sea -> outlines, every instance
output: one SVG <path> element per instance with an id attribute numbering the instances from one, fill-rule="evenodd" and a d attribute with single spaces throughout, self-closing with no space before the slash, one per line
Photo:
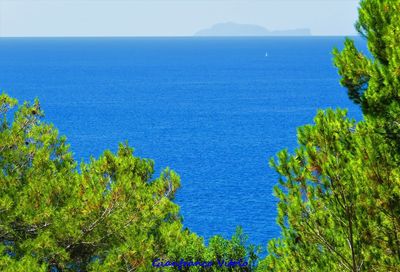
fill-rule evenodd
<path id="1" fill-rule="evenodd" d="M 155 160 L 155 177 L 168 166 L 181 176 L 181 186 L 174 201 L 179 205 L 185 227 L 209 240 L 214 234 L 229 238 L 240 225 L 251 243 L 265 247 L 269 240 L 280 236 L 280 229 L 276 223 L 277 201 L 272 192 L 278 181 L 278 175 L 269 166 L 269 160 L 285 147 L 292 152 L 297 147 L 296 130 L 299 126 L 312 123 L 318 109 L 347 108 L 349 117 L 362 120 L 360 109 L 348 99 L 346 90 L 339 85 L 340 78 L 333 64 L 332 48 L 343 48 L 345 37 L 307 37 L 205 38 L 187 37 L 164 38 L 0 38 L 0 92 L 5 92 L 22 102 L 38 98 L 45 113 L 45 121 L 54 124 L 62 135 L 66 135 L 75 159 L 80 162 L 99 157 L 106 149 L 116 151 L 119 143 L 127 141 L 135 149 L 134 155 Z M 353 37 L 361 51 L 366 51 L 366 42 L 358 37 Z"/>

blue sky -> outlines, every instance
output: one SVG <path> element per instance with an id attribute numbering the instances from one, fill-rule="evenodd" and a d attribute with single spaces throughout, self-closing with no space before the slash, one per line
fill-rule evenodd
<path id="1" fill-rule="evenodd" d="M 299 28 L 310 28 L 313 35 L 351 35 L 355 34 L 353 25 L 357 17 L 358 1 L 354 0 L 254 0 L 174 0 L 73 0 L 0 0 L 0 36 L 191 36 L 200 29 L 207 28 L 216 23 L 231 22 L 260 25 L 270 30 L 279 30 Z"/>

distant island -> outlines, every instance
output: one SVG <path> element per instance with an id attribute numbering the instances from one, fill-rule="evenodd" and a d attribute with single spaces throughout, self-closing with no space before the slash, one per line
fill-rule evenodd
<path id="1" fill-rule="evenodd" d="M 220 23 L 216 24 L 209 28 L 200 30 L 193 35 L 196 36 L 310 36 L 311 34 L 310 29 L 304 28 L 299 29 L 283 30 L 271 31 L 263 27 L 258 25 L 246 24 L 241 24 L 230 22 L 225 23 Z"/>

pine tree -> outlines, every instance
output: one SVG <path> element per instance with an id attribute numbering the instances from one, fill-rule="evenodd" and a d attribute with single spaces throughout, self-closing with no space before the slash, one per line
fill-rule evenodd
<path id="1" fill-rule="evenodd" d="M 165 169 L 158 178 L 153 178 L 154 170 L 154 161 L 133 156 L 133 149 L 125 144 L 121 144 L 116 154 L 106 150 L 97 160 L 93 158 L 87 163 L 77 164 L 69 150 L 65 137 L 60 137 L 56 129 L 43 121 L 43 112 L 37 99 L 33 104 L 25 103 L 16 110 L 17 101 L 2 93 L 0 97 L 0 187 L 0 271 L 156 271 L 151 262 L 157 258 L 173 261 L 201 261 L 220 256 L 224 258 L 250 259 L 251 264 L 246 271 L 253 271 L 256 258 L 256 249 L 246 246 L 246 239 L 240 231 L 229 241 L 218 236 L 212 239 L 209 248 L 205 246 L 203 239 L 183 227 L 179 209 L 173 199 L 180 182 L 177 174 L 169 169 Z M 187 267 L 180 271 L 204 271 L 199 268 L 192 269 Z M 167 268 L 163 271 L 177 271 L 178 269 Z M 217 271 L 215 266 L 206 271 Z M 14 116 L 9 123 L 9 117 L 12 112 Z M 239 271 L 228 268 L 222 271 Z"/>
<path id="2" fill-rule="evenodd" d="M 342 78 L 341 83 L 347 88 L 350 99 L 361 106 L 365 119 L 358 123 L 348 118 L 344 110 L 333 110 L 319 111 L 313 124 L 298 129 L 298 138 L 299 146 L 291 156 L 286 150 L 279 153 L 277 161 L 272 160 L 271 164 L 281 176 L 280 185 L 275 188 L 275 193 L 279 199 L 278 210 L 278 222 L 282 229 L 282 238 L 271 241 L 269 245 L 269 254 L 259 267 L 259 271 L 400 271 L 400 113 L 400 0 L 365 0 L 360 2 L 359 19 L 355 26 L 362 36 L 366 38 L 371 57 L 358 51 L 353 41 L 347 38 L 343 52 L 334 51 L 336 65 Z"/>

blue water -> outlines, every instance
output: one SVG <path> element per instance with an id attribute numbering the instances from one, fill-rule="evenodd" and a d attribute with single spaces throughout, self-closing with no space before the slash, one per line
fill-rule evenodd
<path id="1" fill-rule="evenodd" d="M 318 108 L 336 107 L 349 108 L 349 115 L 360 120 L 360 110 L 347 99 L 346 91 L 340 87 L 338 74 L 332 64 L 331 50 L 334 46 L 341 47 L 344 38 L 143 38 L 31 39 L 0 39 L 0 89 L 22 101 L 38 97 L 46 113 L 46 120 L 55 124 L 61 133 L 66 135 L 77 160 L 86 160 L 92 155 L 97 157 L 106 149 L 116 150 L 119 142 L 127 140 L 135 149 L 135 155 L 155 159 L 157 172 L 168 166 L 180 173 L 182 186 L 175 201 L 181 206 L 185 226 L 207 238 L 219 233 L 229 238 L 237 225 L 243 226 L 252 243 L 266 245 L 269 239 L 279 236 L 280 231 L 276 224 L 276 201 L 272 194 L 273 187 L 277 182 L 277 176 L 268 165 L 269 158 L 285 147 L 292 150 L 296 145 L 296 127 L 311 122 Z M 365 49 L 363 42 L 358 40 L 360 47 Z"/>

